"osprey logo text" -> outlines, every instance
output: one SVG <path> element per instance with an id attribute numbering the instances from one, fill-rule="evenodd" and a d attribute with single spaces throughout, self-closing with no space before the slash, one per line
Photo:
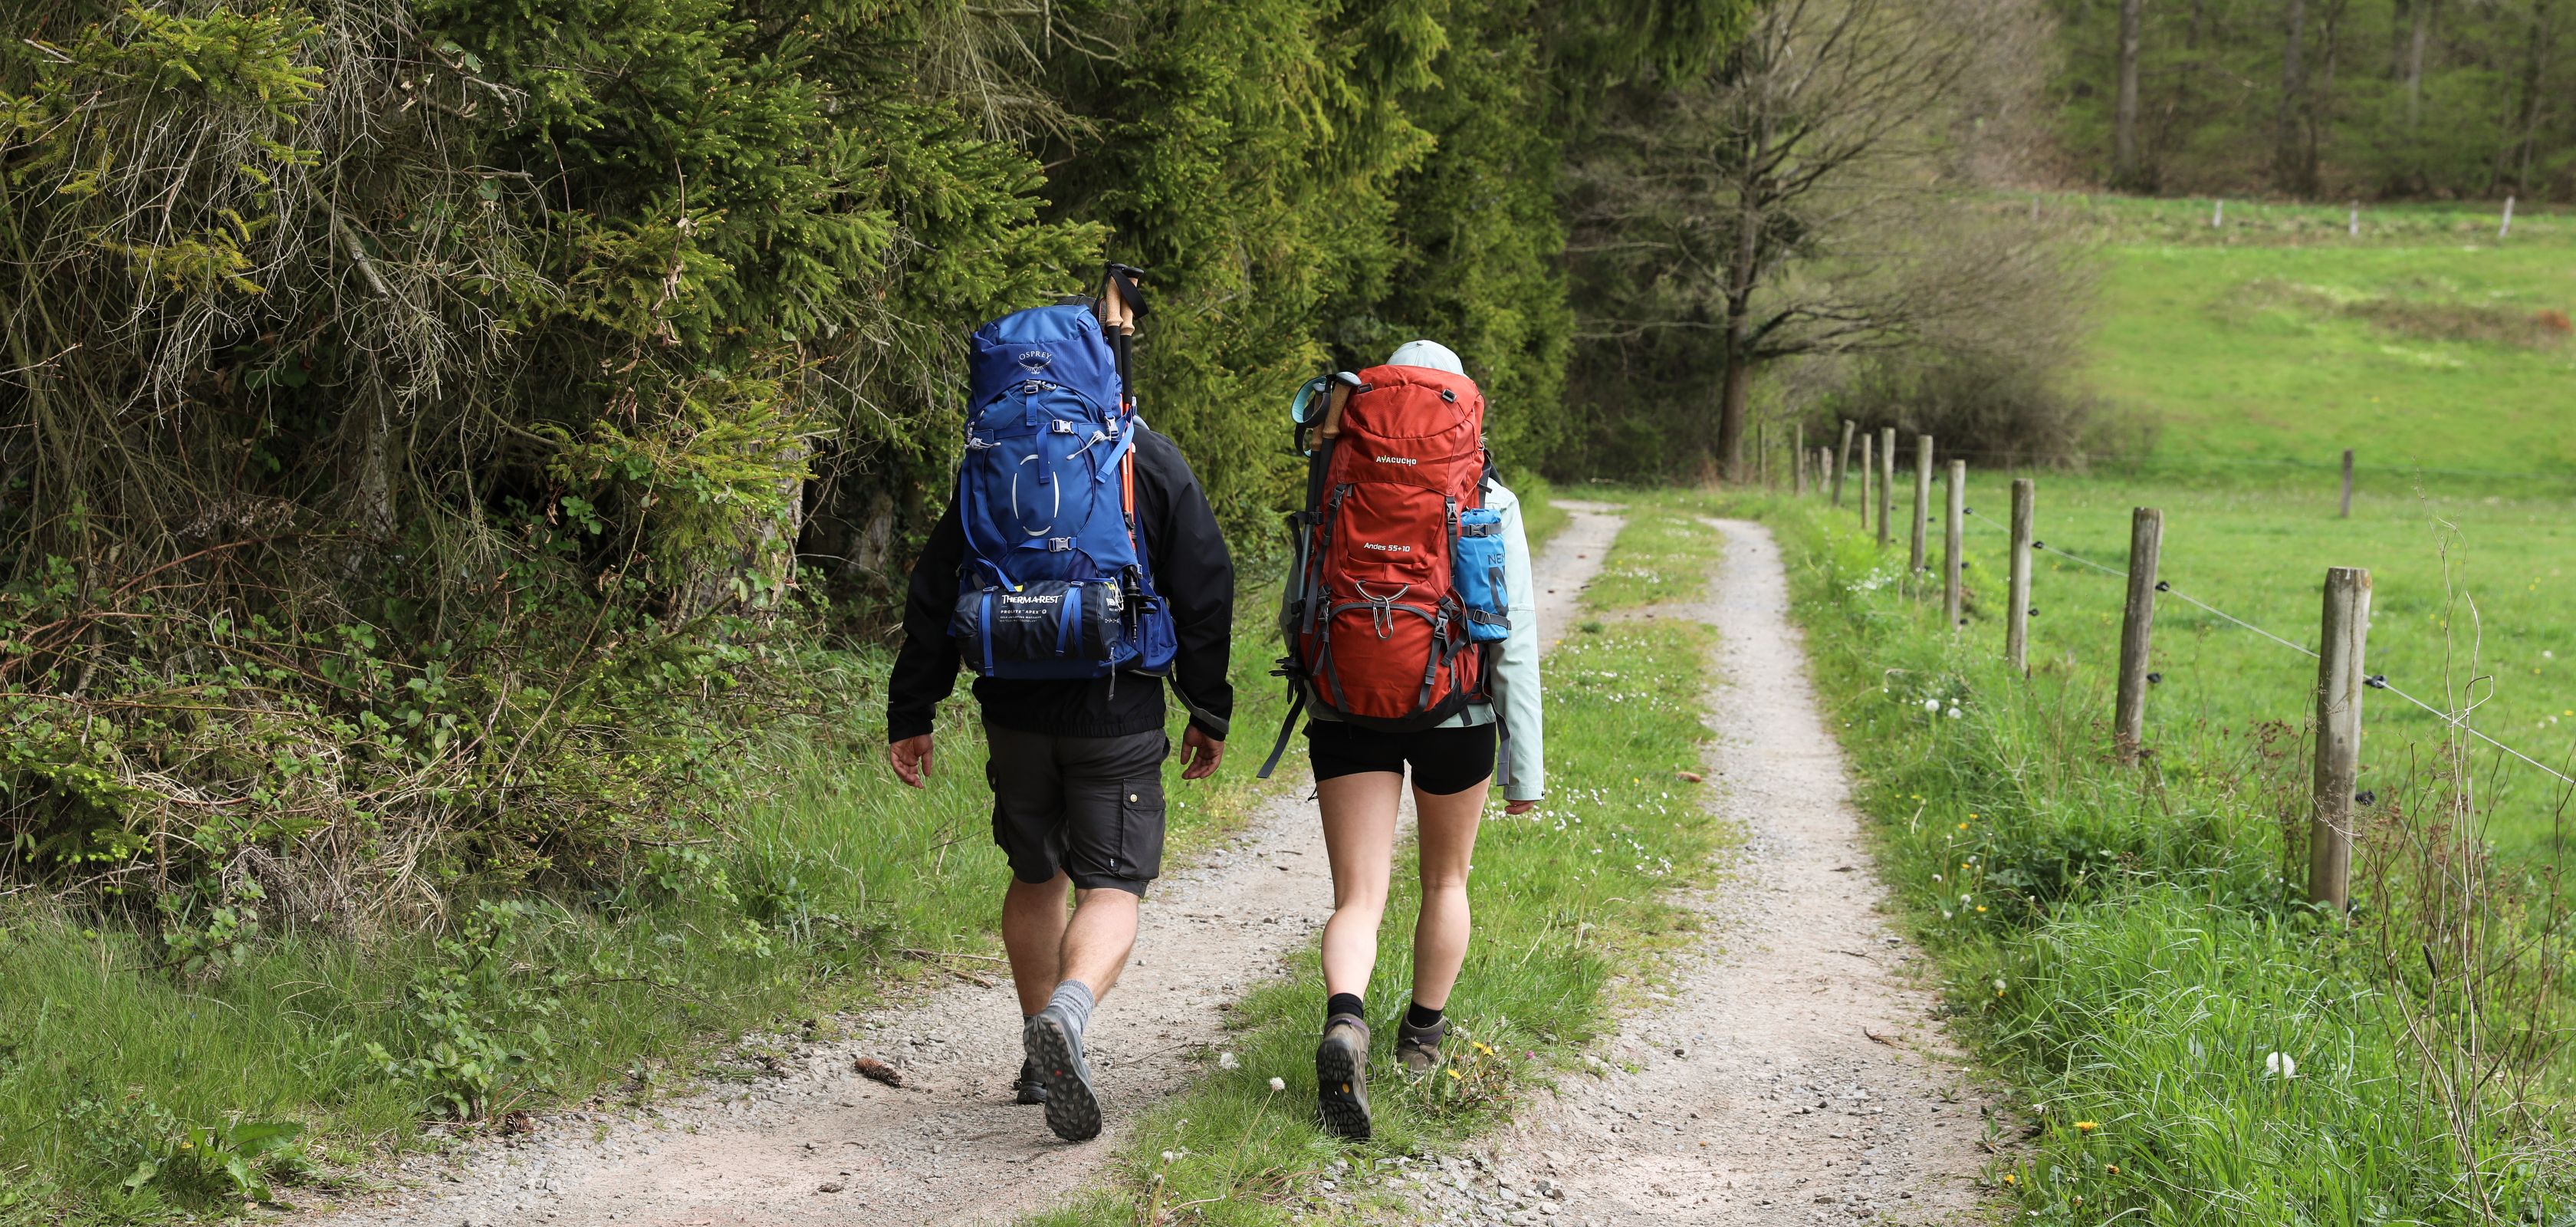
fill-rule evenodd
<path id="1" fill-rule="evenodd" d="M 1408 457 L 1386 456 L 1376 456 L 1375 462 L 1383 464 L 1393 464 L 1411 466 L 1419 465 L 1417 459 Z"/>
<path id="2" fill-rule="evenodd" d="M 1413 552 L 1413 547 L 1409 545 L 1395 544 L 1384 544 L 1372 542 L 1361 542 L 1364 548 L 1385 552 Z"/>
<path id="3" fill-rule="evenodd" d="M 1017 354 L 1016 362 L 1027 371 L 1034 372 L 1046 369 L 1052 362 L 1053 354 L 1043 349 L 1030 349 Z"/>

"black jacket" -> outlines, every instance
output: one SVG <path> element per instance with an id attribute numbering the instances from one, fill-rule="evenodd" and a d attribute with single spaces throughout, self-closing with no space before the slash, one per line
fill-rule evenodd
<path id="1" fill-rule="evenodd" d="M 1220 741 L 1226 738 L 1232 705 L 1228 666 L 1234 584 L 1232 562 L 1208 502 L 1179 448 L 1160 433 L 1139 429 L 1135 446 L 1137 518 L 1156 588 L 1171 610 L 1179 646 L 1172 677 L 1197 728 Z M 935 707 L 952 693 L 961 665 L 961 648 L 948 632 L 966 546 L 954 503 L 939 518 L 911 573 L 904 622 L 905 639 L 889 679 L 888 738 L 898 740 L 932 732 Z M 977 678 L 972 688 L 988 724 L 1024 732 L 1085 737 L 1121 736 L 1164 728 L 1163 684 L 1157 677 L 1124 673 L 1101 679 L 1043 681 Z"/>

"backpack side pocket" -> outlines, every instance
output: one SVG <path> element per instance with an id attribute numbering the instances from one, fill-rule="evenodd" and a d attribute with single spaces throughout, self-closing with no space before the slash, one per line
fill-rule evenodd
<path id="1" fill-rule="evenodd" d="M 1501 535 L 1501 512 L 1487 507 L 1461 510 L 1453 571 L 1455 590 L 1468 615 L 1470 641 L 1495 642 L 1509 638 L 1511 628 L 1508 616 L 1505 543 Z"/>

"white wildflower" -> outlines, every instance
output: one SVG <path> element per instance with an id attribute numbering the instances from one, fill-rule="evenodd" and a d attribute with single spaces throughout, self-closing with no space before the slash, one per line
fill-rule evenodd
<path id="1" fill-rule="evenodd" d="M 2298 1076 L 2296 1059 L 2288 1054 L 2276 1051 L 2269 1054 L 2266 1060 L 2266 1075 L 2292 1080 Z"/>
<path id="2" fill-rule="evenodd" d="M 1234 1070 L 1239 1068 L 1239 1062 L 1234 1051 L 1225 1051 L 1220 1053 L 1217 1064 L 1220 1070 Z"/>
<path id="3" fill-rule="evenodd" d="M 1269 1087 L 1274 1092 L 1280 1092 L 1286 1090 L 1286 1084 L 1282 1078 L 1278 1077 L 1272 1077 L 1269 1081 Z"/>
<path id="4" fill-rule="evenodd" d="M 1949 718 L 1955 719 L 1963 717 L 1963 711 L 1959 708 L 1954 706 L 1947 709 L 1946 715 Z"/>
<path id="5" fill-rule="evenodd" d="M 1938 712 L 1942 707 L 1941 699 L 1935 698 L 1928 698 L 1923 701 L 1924 709 L 1928 712 Z"/>

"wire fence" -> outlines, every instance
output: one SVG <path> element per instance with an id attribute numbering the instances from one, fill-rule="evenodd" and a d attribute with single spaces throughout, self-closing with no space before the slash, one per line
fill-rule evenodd
<path id="1" fill-rule="evenodd" d="M 2571 788 L 2576 788 L 2576 778 L 2492 736 L 2470 723 L 2465 712 L 2456 713 L 2423 700 L 2390 682 L 2384 674 L 2370 674 L 2364 684 L 2401 699 Z M 2317 650 L 2293 641 L 2172 587 L 2170 580 L 2159 580 L 2155 587 L 2159 593 L 2173 596 L 2244 630 L 2314 660 L 2319 657 Z M 2125 567 L 2113 567 L 2034 539 L 2031 544 L 2034 552 L 2052 555 L 2125 581 L 2130 574 Z M 1962 508 L 1965 520 L 2009 536 L 2009 529 L 1977 514 L 1973 508 Z"/>

